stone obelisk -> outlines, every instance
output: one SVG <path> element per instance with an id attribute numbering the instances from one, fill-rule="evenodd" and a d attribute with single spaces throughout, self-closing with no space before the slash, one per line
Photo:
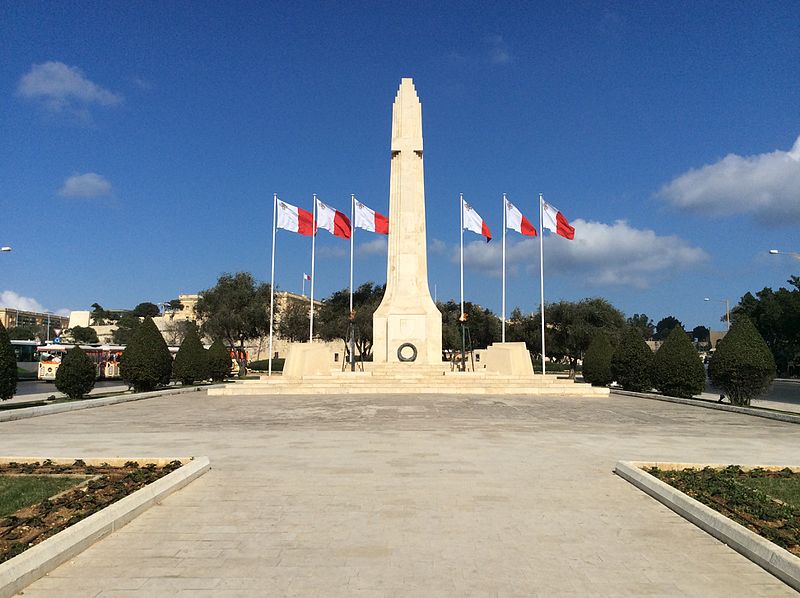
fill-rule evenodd
<path id="1" fill-rule="evenodd" d="M 393 104 L 392 123 L 387 280 L 385 294 L 373 317 L 373 354 L 375 363 L 395 363 L 411 366 L 415 364 L 442 365 L 442 321 L 441 314 L 432 300 L 428 283 L 421 105 L 411 78 L 403 78 Z"/>

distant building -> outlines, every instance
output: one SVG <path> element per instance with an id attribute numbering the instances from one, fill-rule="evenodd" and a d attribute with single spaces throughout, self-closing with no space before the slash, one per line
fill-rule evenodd
<path id="1" fill-rule="evenodd" d="M 64 329 L 68 327 L 69 321 L 69 317 L 60 315 L 41 312 L 28 311 L 5 307 L 0 307 L 0 320 L 6 328 L 19 327 L 23 327 L 30 328 L 34 333 L 43 328 L 46 330 L 49 324 L 51 338 L 56 335 L 52 331 L 55 329 Z"/>

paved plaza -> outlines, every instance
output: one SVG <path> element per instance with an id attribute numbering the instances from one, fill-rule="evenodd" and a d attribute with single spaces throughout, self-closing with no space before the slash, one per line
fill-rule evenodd
<path id="1" fill-rule="evenodd" d="M 616 460 L 789 464 L 797 462 L 797 425 L 723 412 L 616 395 L 603 399 L 524 397 L 481 398 L 394 396 L 207 397 L 204 393 L 191 393 L 0 424 L 1 453 L 47 457 L 208 455 L 213 470 L 25 590 L 25 598 L 83 596 L 792 596 L 793 590 L 612 473 Z"/>

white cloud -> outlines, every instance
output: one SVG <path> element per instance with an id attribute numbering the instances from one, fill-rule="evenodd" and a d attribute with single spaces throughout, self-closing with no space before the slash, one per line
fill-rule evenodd
<path id="1" fill-rule="evenodd" d="M 572 223 L 576 230 L 575 239 L 571 241 L 554 236 L 544 237 L 546 275 L 577 275 L 590 286 L 632 286 L 638 288 L 649 288 L 654 281 L 675 272 L 695 266 L 708 259 L 706 252 L 675 236 L 659 236 L 653 230 L 632 228 L 623 220 L 608 224 L 577 219 Z M 501 276 L 501 243 L 476 241 L 465 245 L 464 253 L 465 265 L 494 277 Z M 531 274 L 538 273 L 539 261 L 539 239 L 526 239 L 508 243 L 506 253 L 507 272 L 513 275 L 521 267 Z M 457 264 L 459 258 L 457 248 L 451 259 Z"/>
<path id="2" fill-rule="evenodd" d="M 347 249 L 342 245 L 337 243 L 336 245 L 327 245 L 317 246 L 315 249 L 317 257 L 330 258 L 343 258 L 349 255 L 349 245 Z"/>
<path id="3" fill-rule="evenodd" d="M 428 253 L 436 255 L 443 255 L 446 251 L 446 243 L 439 239 L 435 238 L 431 240 L 431 241 L 428 247 Z"/>
<path id="4" fill-rule="evenodd" d="M 487 43 L 489 47 L 488 52 L 488 58 L 490 63 L 499 65 L 506 64 L 512 61 L 513 57 L 502 35 L 492 35 L 487 38 Z"/>
<path id="5" fill-rule="evenodd" d="M 96 173 L 86 173 L 81 175 L 74 175 L 66 179 L 58 194 L 64 197 L 91 198 L 110 195 L 112 187 L 110 182 L 102 176 Z"/>
<path id="6" fill-rule="evenodd" d="M 749 213 L 761 224 L 786 225 L 800 223 L 800 136 L 790 151 L 777 150 L 769 153 L 743 157 L 732 153 L 715 163 L 691 170 L 677 177 L 659 190 L 659 196 L 679 208 L 720 216 Z"/>
<path id="7" fill-rule="evenodd" d="M 11 290 L 7 290 L 0 292 L 0 307 L 4 307 L 26 311 L 43 312 L 46 310 L 39 302 L 32 298 L 22 296 Z"/>
<path id="8" fill-rule="evenodd" d="M 382 235 L 362 244 L 358 245 L 357 249 L 357 253 L 366 255 L 373 254 L 384 254 L 387 252 L 388 244 L 388 238 Z"/>
<path id="9" fill-rule="evenodd" d="M 88 105 L 114 106 L 122 103 L 123 97 L 100 86 L 86 78 L 80 68 L 69 66 L 61 62 L 51 61 L 41 64 L 33 65 L 30 71 L 21 77 L 16 92 L 23 97 L 39 101 L 49 110 L 56 112 L 67 111 L 84 114 Z"/>

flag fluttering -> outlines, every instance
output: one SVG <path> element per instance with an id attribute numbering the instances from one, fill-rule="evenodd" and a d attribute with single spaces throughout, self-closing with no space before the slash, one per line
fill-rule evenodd
<path id="1" fill-rule="evenodd" d="M 471 231 L 483 236 L 487 238 L 487 242 L 491 241 L 492 237 L 491 233 L 485 222 L 475 210 L 462 198 L 462 203 L 463 229 Z"/>
<path id="2" fill-rule="evenodd" d="M 304 280 L 309 281 L 311 280 L 311 276 L 305 273 L 303 274 Z"/>
<path id="3" fill-rule="evenodd" d="M 359 201 L 354 199 L 354 226 L 371 232 L 388 235 L 389 229 L 389 219 L 385 216 L 369 208 Z"/>
<path id="4" fill-rule="evenodd" d="M 277 199 L 277 210 L 276 227 L 303 235 L 310 236 L 314 234 L 313 217 L 312 213 L 308 211 L 289 204 L 281 200 Z"/>
<path id="5" fill-rule="evenodd" d="M 511 203 L 508 199 L 504 197 L 506 222 L 506 227 L 526 236 L 537 236 L 536 230 L 534 227 L 521 212 L 518 208 Z"/>
<path id="6" fill-rule="evenodd" d="M 574 235 L 575 229 L 569 223 L 560 211 L 546 202 L 542 201 L 542 227 L 551 231 L 558 235 L 570 240 L 574 240 Z"/>
<path id="7" fill-rule="evenodd" d="M 328 231 L 335 236 L 346 239 L 350 238 L 352 232 L 350 219 L 343 213 L 325 204 L 317 198 L 317 227 Z"/>

